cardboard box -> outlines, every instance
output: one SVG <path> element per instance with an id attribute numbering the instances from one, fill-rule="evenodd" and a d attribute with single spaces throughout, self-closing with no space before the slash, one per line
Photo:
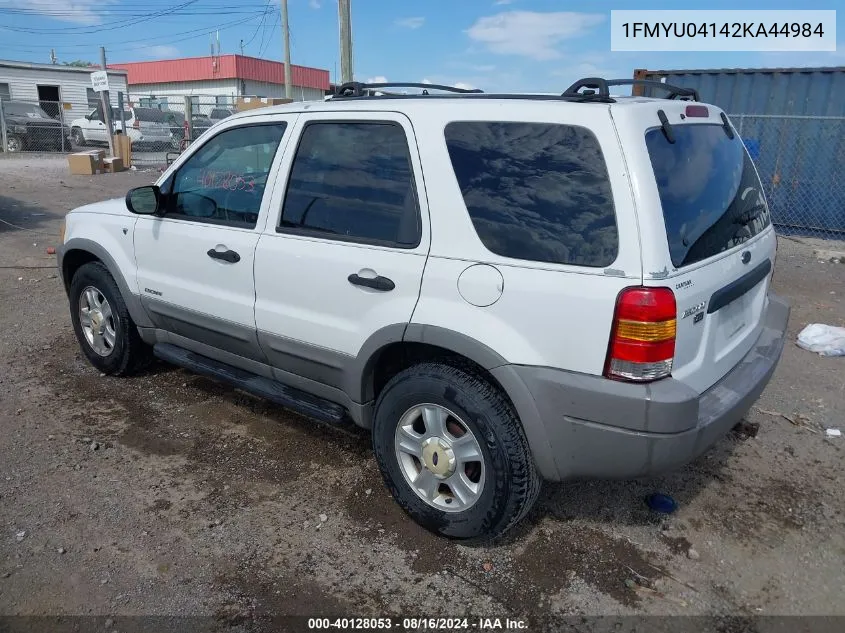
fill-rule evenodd
<path id="1" fill-rule="evenodd" d="M 92 156 L 95 163 L 95 169 L 94 173 L 102 173 L 104 170 L 105 149 L 100 149 L 96 150 L 89 150 L 84 152 Z"/>
<path id="2" fill-rule="evenodd" d="M 80 152 L 78 153 L 70 154 L 68 157 L 68 163 L 71 174 L 78 175 L 92 175 L 96 173 L 96 160 L 94 155 L 88 152 Z"/>
<path id="3" fill-rule="evenodd" d="M 123 171 L 124 167 L 122 159 L 119 157 L 109 157 L 104 160 L 105 171 L 108 173 L 117 173 Z"/>
<path id="4" fill-rule="evenodd" d="M 131 140 L 128 136 L 121 134 L 116 134 L 114 137 L 114 148 L 116 156 L 120 157 L 124 168 L 129 168 L 131 165 Z"/>
<path id="5" fill-rule="evenodd" d="M 258 108 L 285 104 L 294 102 L 292 99 L 280 98 L 243 97 L 239 97 L 237 101 L 236 108 L 239 112 Z"/>

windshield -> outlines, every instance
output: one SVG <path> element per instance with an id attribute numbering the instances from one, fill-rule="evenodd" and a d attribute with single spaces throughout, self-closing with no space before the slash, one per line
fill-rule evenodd
<path id="1" fill-rule="evenodd" d="M 659 192 L 669 248 L 673 265 L 681 267 L 706 259 L 746 241 L 759 233 L 770 224 L 769 212 L 757 173 L 739 137 L 729 138 L 722 125 L 710 124 L 673 125 L 675 144 L 669 142 L 659 127 L 646 132 L 646 143 Z"/>
<path id="2" fill-rule="evenodd" d="M 12 116 L 22 116 L 46 118 L 50 118 L 48 114 L 38 106 L 31 104 L 16 102 L 8 102 L 4 104 L 4 114 Z"/>

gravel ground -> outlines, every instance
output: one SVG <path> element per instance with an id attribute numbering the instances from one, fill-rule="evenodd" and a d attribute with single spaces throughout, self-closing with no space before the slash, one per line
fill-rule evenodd
<path id="1" fill-rule="evenodd" d="M 434 537 L 413 525 L 392 501 L 381 482 L 366 433 L 327 428 L 202 377 L 161 364 L 133 379 L 103 377 L 84 361 L 71 330 L 67 301 L 45 247 L 55 245 L 62 216 L 74 206 L 124 194 L 128 188 L 154 180 L 157 171 L 87 177 L 67 175 L 63 159 L 0 160 L 0 218 L 21 228 L 0 223 L 0 563 L 0 615 L 198 615 L 225 629 L 269 630 L 271 617 L 291 615 L 390 615 L 526 617 L 536 631 L 563 615 L 845 615 L 845 497 L 842 474 L 844 438 L 826 439 L 825 427 L 845 427 L 845 358 L 822 358 L 788 343 L 775 377 L 747 419 L 761 426 L 755 438 L 730 435 L 696 463 L 660 479 L 626 482 L 589 481 L 546 486 L 534 511 L 519 529 L 497 544 L 469 547 Z M 789 340 L 808 322 L 845 325 L 845 265 L 819 260 L 808 242 L 780 239 L 774 286 L 793 303 Z M 642 498 L 654 490 L 673 495 L 681 507 L 668 519 L 653 515 Z"/>

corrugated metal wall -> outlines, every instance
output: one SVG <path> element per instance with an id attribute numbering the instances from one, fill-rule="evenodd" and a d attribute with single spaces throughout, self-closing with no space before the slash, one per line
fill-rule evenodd
<path id="1" fill-rule="evenodd" d="M 731 114 L 845 116 L 845 67 L 809 69 L 746 69 L 635 71 L 635 77 L 660 81 L 664 77 L 669 84 L 698 89 L 703 101 L 715 104 Z M 650 88 L 644 94 L 651 95 Z"/>
<path id="2" fill-rule="evenodd" d="M 800 233 L 845 239 L 845 179 L 841 173 L 845 164 L 845 67 L 826 68 L 680 70 L 657 71 L 635 70 L 634 78 L 657 80 L 698 90 L 702 101 L 719 106 L 729 114 L 753 155 L 770 202 L 775 223 L 783 229 Z M 662 91 L 645 88 L 641 93 L 647 96 L 662 96 Z"/>
<path id="3" fill-rule="evenodd" d="M 40 68 L 21 68 L 0 66 L 0 83 L 9 85 L 11 99 L 38 103 L 38 85 L 59 85 L 61 102 L 70 104 L 71 108 L 63 111 L 63 119 L 68 122 L 76 118 L 84 116 L 90 112 L 87 89 L 91 88 L 90 74 L 86 72 L 55 70 Z M 125 74 L 109 73 L 110 97 L 113 104 L 117 106 L 117 91 L 127 92 L 126 78 Z"/>

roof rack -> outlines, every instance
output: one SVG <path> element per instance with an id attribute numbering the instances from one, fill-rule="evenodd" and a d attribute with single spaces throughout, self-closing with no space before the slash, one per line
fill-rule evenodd
<path id="1" fill-rule="evenodd" d="M 425 83 L 394 82 L 376 83 L 347 82 L 336 87 L 334 98 L 361 97 L 373 96 L 372 92 L 379 91 L 383 88 L 419 88 L 423 89 L 422 95 L 428 95 L 430 90 L 436 90 L 450 92 L 460 94 L 480 94 L 484 92 L 479 89 L 467 89 L 444 85 Z"/>
<path id="2" fill-rule="evenodd" d="M 700 101 L 698 90 L 676 86 L 658 81 L 638 79 L 617 79 L 609 80 L 601 78 L 585 78 L 577 81 L 562 93 L 561 97 L 577 98 L 581 100 L 612 101 L 609 88 L 613 86 L 629 85 L 633 86 L 637 85 L 663 89 L 668 92 L 667 99 L 674 99 L 678 98 L 687 100 Z"/>

